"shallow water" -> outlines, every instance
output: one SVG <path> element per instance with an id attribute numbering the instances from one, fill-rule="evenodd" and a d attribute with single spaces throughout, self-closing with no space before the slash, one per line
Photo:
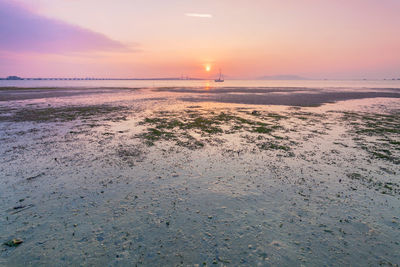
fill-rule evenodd
<path id="1" fill-rule="evenodd" d="M 6 87 L 10 86 L 17 87 L 70 87 L 87 88 L 102 87 L 125 88 L 148 88 L 171 87 L 189 87 L 209 89 L 224 87 L 295 87 L 318 88 L 400 88 L 400 80 L 228 80 L 223 83 L 216 83 L 212 80 L 157 80 L 21 80 L 17 81 L 7 80 L 0 80 L 0 87 Z"/>
<path id="2" fill-rule="evenodd" d="M 387 140 L 400 140 L 398 132 L 370 133 L 355 132 L 381 120 L 398 125 L 399 99 L 391 98 L 374 98 L 351 100 L 314 107 L 301 107 L 200 102 L 192 103 L 179 100 L 185 93 L 136 90 L 107 92 L 0 102 L 3 117 L 0 121 L 0 201 L 1 205 L 0 240 L 4 242 L 16 237 L 25 241 L 16 248 L 1 246 L 0 265 L 55 265 L 60 266 L 97 265 L 125 266 L 134 264 L 147 266 L 178 265 L 274 266 L 278 265 L 311 266 L 358 266 L 399 264 L 400 234 L 400 184 L 399 146 Z M 56 110 L 68 107 L 93 107 L 89 111 L 78 109 L 73 117 L 63 116 L 16 121 L 14 115 L 25 109 L 35 111 L 48 109 L 49 105 Z M 141 136 L 152 128 L 174 133 L 176 139 L 160 136 L 150 147 Z M 210 126 L 224 131 L 207 133 L 200 125 L 190 123 L 198 118 L 209 118 Z M 178 119 L 185 124 L 169 129 L 169 124 L 157 124 L 157 118 Z M 179 141 L 186 141 L 187 133 L 204 146 L 196 148 L 180 145 Z M 257 123 L 279 126 L 267 133 L 254 132 Z M 380 149 L 391 149 L 392 160 L 373 156 Z M 227 121 L 214 121 L 210 119 L 222 113 L 231 116 Z M 125 107 L 101 114 L 102 106 Z"/>

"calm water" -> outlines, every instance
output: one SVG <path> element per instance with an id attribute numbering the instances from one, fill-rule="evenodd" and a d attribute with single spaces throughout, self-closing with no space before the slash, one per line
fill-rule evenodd
<path id="1" fill-rule="evenodd" d="M 147 87 L 202 87 L 210 88 L 217 87 L 334 87 L 357 88 L 400 88 L 400 80 L 228 80 L 223 83 L 216 83 L 213 81 L 200 80 L 196 81 L 188 80 L 163 81 L 157 80 L 107 80 L 78 81 L 34 80 L 11 81 L 5 80 L 0 80 L 0 87 L 14 86 L 17 87 L 127 87 L 134 88 L 138 87 L 142 88 Z"/>

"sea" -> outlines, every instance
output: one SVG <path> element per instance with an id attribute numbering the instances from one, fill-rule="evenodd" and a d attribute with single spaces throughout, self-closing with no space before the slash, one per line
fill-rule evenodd
<path id="1" fill-rule="evenodd" d="M 226 87 L 236 87 L 240 88 L 247 87 L 294 87 L 317 88 L 400 88 L 400 80 L 227 80 L 222 83 L 217 83 L 212 80 L 0 80 L 0 87 L 21 87 L 34 88 L 38 87 L 43 88 L 73 87 L 84 88 L 100 88 L 104 87 L 111 88 L 149 88 L 172 87 L 181 87 L 204 88 L 208 89 Z"/>

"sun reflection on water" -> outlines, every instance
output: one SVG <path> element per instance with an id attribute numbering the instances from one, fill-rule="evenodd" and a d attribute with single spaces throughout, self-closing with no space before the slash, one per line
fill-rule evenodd
<path id="1" fill-rule="evenodd" d="M 205 85 L 204 89 L 207 90 L 207 91 L 211 89 L 211 86 L 209 81 L 207 81 Z"/>

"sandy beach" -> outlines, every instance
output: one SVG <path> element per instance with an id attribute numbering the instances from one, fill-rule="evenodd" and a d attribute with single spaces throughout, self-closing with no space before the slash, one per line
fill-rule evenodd
<path id="1" fill-rule="evenodd" d="M 0 88 L 0 242 L 5 243 L 17 238 L 24 242 L 16 246 L 1 245 L 0 250 L 0 266 L 28 266 L 46 265 L 59 266 L 296 266 L 399 266 L 400 259 L 400 88 L 361 89 L 288 87 L 220 88 L 162 88 Z"/>

